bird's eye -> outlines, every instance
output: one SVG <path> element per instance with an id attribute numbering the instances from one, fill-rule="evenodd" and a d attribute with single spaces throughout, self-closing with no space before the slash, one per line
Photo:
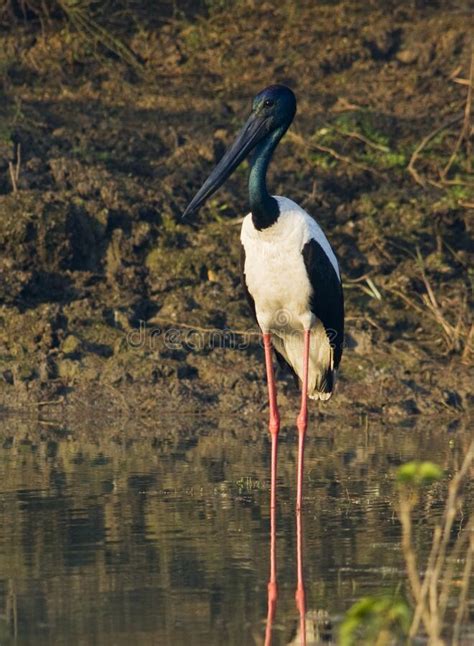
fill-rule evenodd
<path id="1" fill-rule="evenodd" d="M 266 99 L 264 102 L 264 106 L 266 107 L 270 107 L 274 105 L 274 101 L 270 99 Z"/>

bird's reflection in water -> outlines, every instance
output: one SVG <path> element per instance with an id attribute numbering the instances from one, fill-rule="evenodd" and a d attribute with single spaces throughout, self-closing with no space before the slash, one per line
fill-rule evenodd
<path id="1" fill-rule="evenodd" d="M 297 549 L 296 553 L 297 575 L 297 584 L 295 598 L 299 618 L 297 631 L 295 636 L 291 641 L 287 642 L 287 646 L 330 646 L 334 644 L 332 637 L 332 628 L 328 612 L 324 610 L 314 610 L 306 611 L 306 602 L 304 582 L 303 545 L 303 519 L 301 511 L 297 511 L 296 516 Z M 265 646 L 272 646 L 272 630 L 275 617 L 278 597 L 277 582 L 276 551 L 276 515 L 275 506 L 272 506 L 270 512 L 270 578 L 268 584 L 268 600 L 265 636 Z"/>
<path id="2" fill-rule="evenodd" d="M 303 525 L 301 509 L 297 509 L 296 516 L 297 544 L 297 586 L 295 598 L 297 607 L 299 614 L 299 620 L 300 642 L 301 646 L 306 646 L 306 623 L 305 619 L 306 609 L 303 568 L 303 547 L 302 543 Z"/>
<path id="3" fill-rule="evenodd" d="M 301 633 L 301 627 L 299 627 L 295 637 L 291 641 L 287 642 L 287 646 L 301 646 L 302 643 L 308 646 L 335 646 L 336 642 L 332 639 L 332 627 L 327 610 L 308 610 L 305 616 L 304 633 Z"/>
<path id="4" fill-rule="evenodd" d="M 272 639 L 272 630 L 276 609 L 277 599 L 278 593 L 277 589 L 276 556 L 276 479 L 272 470 L 271 493 L 270 516 L 270 578 L 268 584 L 268 603 L 267 618 L 265 636 L 265 646 L 270 646 Z"/>

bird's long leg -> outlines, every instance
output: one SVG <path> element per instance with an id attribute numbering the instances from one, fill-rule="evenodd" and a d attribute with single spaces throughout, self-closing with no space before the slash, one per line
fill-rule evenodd
<path id="1" fill-rule="evenodd" d="M 277 460 L 278 435 L 280 427 L 280 418 L 277 403 L 276 389 L 274 377 L 272 355 L 271 336 L 268 332 L 263 334 L 265 354 L 265 360 L 268 386 L 269 406 L 270 411 L 269 422 L 269 431 L 271 435 L 271 502 L 271 508 L 274 509 L 276 504 L 276 482 Z"/>
<path id="2" fill-rule="evenodd" d="M 301 405 L 300 412 L 297 419 L 298 437 L 298 455 L 297 478 L 297 500 L 296 507 L 297 511 L 301 510 L 302 504 L 303 469 L 304 449 L 304 442 L 307 426 L 307 401 L 308 379 L 309 354 L 310 346 L 310 340 L 311 330 L 304 330 L 304 337 L 303 373 L 301 399 Z"/>
<path id="3" fill-rule="evenodd" d="M 277 404 L 276 387 L 274 378 L 272 354 L 271 335 L 268 333 L 263 333 L 268 390 L 270 414 L 269 419 L 269 431 L 271 435 L 271 483 L 270 506 L 270 577 L 268 585 L 268 606 L 267 621 L 265 639 L 265 646 L 271 645 L 271 631 L 276 608 L 277 594 L 276 565 L 276 486 L 278 435 L 280 426 L 280 418 Z"/>
<path id="4" fill-rule="evenodd" d="M 300 643 L 302 646 L 306 646 L 306 631 L 305 614 L 306 610 L 303 571 L 303 527 L 302 512 L 300 508 L 296 513 L 297 546 L 297 586 L 295 598 L 300 620 Z"/>
<path id="5" fill-rule="evenodd" d="M 302 385 L 301 406 L 297 421 L 298 435 L 298 452 L 297 485 L 296 524 L 297 536 L 297 578 L 296 601 L 300 619 L 300 637 L 302 646 L 306 646 L 306 632 L 305 613 L 306 609 L 304 584 L 303 575 L 303 549 L 302 502 L 303 469 L 304 451 L 304 442 L 307 426 L 307 401 L 308 379 L 309 356 L 310 344 L 310 330 L 305 330 L 304 335 L 303 376 Z"/>

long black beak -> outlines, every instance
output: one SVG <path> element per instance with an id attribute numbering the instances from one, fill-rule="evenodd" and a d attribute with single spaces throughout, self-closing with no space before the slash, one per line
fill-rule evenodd
<path id="1" fill-rule="evenodd" d="M 267 135 L 270 129 L 270 121 L 268 117 L 264 117 L 258 116 L 252 113 L 231 147 L 227 150 L 222 158 L 190 203 L 183 214 L 183 218 L 190 214 L 197 212 L 207 199 L 219 188 L 263 137 Z"/>

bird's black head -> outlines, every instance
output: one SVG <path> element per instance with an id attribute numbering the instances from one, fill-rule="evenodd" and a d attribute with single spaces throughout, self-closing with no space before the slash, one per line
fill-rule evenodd
<path id="1" fill-rule="evenodd" d="M 266 88 L 257 94 L 253 100 L 252 105 L 252 113 L 259 117 L 269 119 L 270 131 L 283 126 L 288 127 L 292 121 L 296 112 L 296 98 L 292 90 L 283 85 L 271 85 Z"/>
<path id="2" fill-rule="evenodd" d="M 294 93 L 287 87 L 283 85 L 271 85 L 257 94 L 252 103 L 252 110 L 246 123 L 233 144 L 226 152 L 186 209 L 183 217 L 198 210 L 202 205 L 224 182 L 229 176 L 254 148 L 257 144 L 277 131 L 276 142 L 282 136 L 293 120 L 296 110 L 296 99 Z"/>

